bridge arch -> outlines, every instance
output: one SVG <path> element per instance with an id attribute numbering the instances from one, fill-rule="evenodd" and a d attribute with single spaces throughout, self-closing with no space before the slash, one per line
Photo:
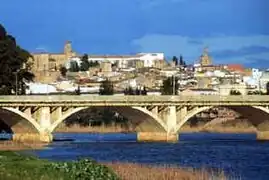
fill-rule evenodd
<path id="1" fill-rule="evenodd" d="M 259 106 L 224 106 L 240 114 L 250 121 L 254 126 L 256 126 L 263 122 L 267 120 L 269 120 L 269 109 L 265 107 Z M 199 113 L 206 111 L 213 108 L 218 106 L 205 106 L 207 107 L 202 107 L 192 110 L 178 123 L 174 129 L 174 132 L 179 132 L 181 127 L 194 116 Z"/>
<path id="2" fill-rule="evenodd" d="M 136 130 L 139 132 L 166 132 L 167 130 L 167 125 L 156 115 L 150 111 L 142 107 L 119 106 L 118 106 L 116 107 L 109 107 L 110 110 L 117 112 L 128 119 L 130 121 L 136 125 Z M 48 131 L 52 133 L 56 128 L 56 127 L 69 117 L 83 110 L 89 109 L 92 107 L 81 107 L 73 109 L 72 110 L 64 114 L 54 122 L 48 130 Z M 104 107 L 95 107 L 93 108 L 102 109 L 106 107 Z"/>
<path id="3" fill-rule="evenodd" d="M 1 107 L 0 109 L 1 121 L 7 125 L 11 129 L 13 133 L 39 133 L 41 132 L 41 128 L 37 121 L 36 120 L 25 113 L 24 113 L 18 109 L 9 107 Z"/>

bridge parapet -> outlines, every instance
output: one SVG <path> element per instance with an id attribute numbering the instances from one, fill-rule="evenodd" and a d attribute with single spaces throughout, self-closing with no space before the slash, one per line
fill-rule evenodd
<path id="1" fill-rule="evenodd" d="M 142 96 L 109 96 L 87 95 L 82 95 L 78 96 L 74 95 L 53 95 L 49 96 L 0 96 L 0 106 L 4 107 L 11 106 L 22 106 L 26 104 L 29 106 L 76 106 L 80 107 L 85 106 L 143 106 L 156 105 L 156 106 L 167 105 L 165 106 L 174 105 L 227 105 L 225 106 L 232 105 L 269 105 L 269 96 L 256 95 L 236 96 L 222 96 L 212 95 L 190 96 L 158 96 L 154 95 Z"/>

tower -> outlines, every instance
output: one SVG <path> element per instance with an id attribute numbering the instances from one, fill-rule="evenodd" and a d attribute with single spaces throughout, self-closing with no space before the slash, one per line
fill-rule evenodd
<path id="1" fill-rule="evenodd" d="M 207 66 L 212 65 L 212 61 L 210 56 L 208 54 L 208 47 L 204 48 L 204 49 L 203 53 L 200 58 L 200 62 L 201 66 Z"/>
<path id="2" fill-rule="evenodd" d="M 71 41 L 67 41 L 64 46 L 64 53 L 66 57 L 66 58 L 70 58 L 72 55 L 72 50 Z"/>

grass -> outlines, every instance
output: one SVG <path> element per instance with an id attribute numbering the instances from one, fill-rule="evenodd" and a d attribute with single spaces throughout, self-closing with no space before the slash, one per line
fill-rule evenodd
<path id="1" fill-rule="evenodd" d="M 147 165 L 143 165 L 127 163 L 113 163 L 99 164 L 92 160 L 86 159 L 70 162 L 51 162 L 47 160 L 42 160 L 35 157 L 22 155 L 11 151 L 0 151 L 0 180 L 74 180 L 123 180 L 193 180 L 206 180 L 211 179 L 226 180 L 225 176 L 223 172 L 214 173 L 204 170 L 184 169 L 177 167 L 171 167 L 167 166 L 157 167 Z"/>
<path id="2" fill-rule="evenodd" d="M 204 169 L 200 170 L 190 169 L 184 169 L 177 167 L 164 166 L 160 167 L 153 166 L 147 165 L 143 165 L 128 163 L 129 164 L 115 163 L 107 163 L 106 165 L 114 170 L 122 180 L 208 180 L 210 179 L 215 180 L 213 179 L 220 180 L 227 180 L 226 176 L 225 176 L 223 171 L 220 171 L 216 173 L 211 172 Z"/>
<path id="3" fill-rule="evenodd" d="M 86 159 L 78 161 L 72 162 L 52 162 L 45 160 L 41 160 L 34 157 L 21 155 L 14 152 L 10 152 L 4 151 L 0 153 L 0 180 L 61 180 L 86 180 L 90 179 L 99 180 L 117 180 L 119 179 L 113 171 L 107 167 L 103 165 L 98 164 L 94 161 Z"/>

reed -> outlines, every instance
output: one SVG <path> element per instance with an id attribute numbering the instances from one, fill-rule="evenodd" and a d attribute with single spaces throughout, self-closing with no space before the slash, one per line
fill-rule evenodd
<path id="1" fill-rule="evenodd" d="M 211 179 L 222 180 L 228 180 L 228 179 L 225 175 L 225 173 L 221 170 L 217 172 L 215 172 L 204 169 L 181 168 L 176 166 L 162 165 L 164 166 L 157 166 L 145 165 L 129 163 L 106 163 L 104 164 L 114 170 L 115 173 L 123 180 L 178 180 L 207 180 Z"/>

